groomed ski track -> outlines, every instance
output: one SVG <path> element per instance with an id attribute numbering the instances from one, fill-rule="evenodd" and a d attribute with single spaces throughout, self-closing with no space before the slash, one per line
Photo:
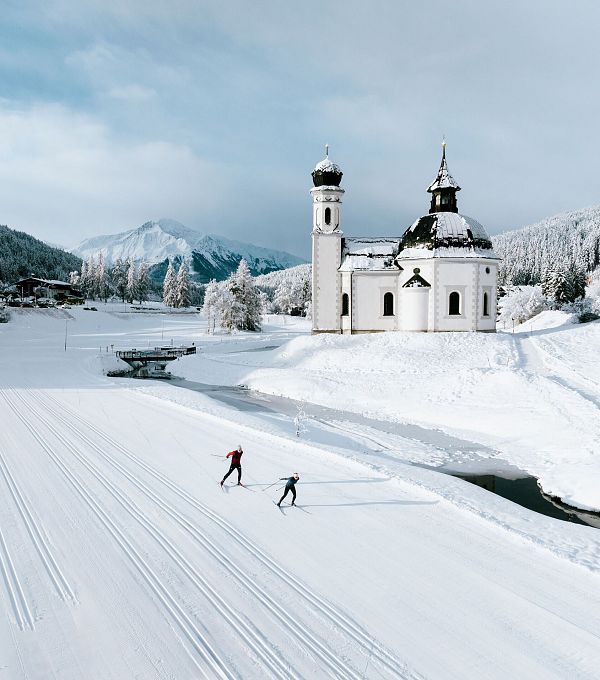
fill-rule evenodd
<path id="1" fill-rule="evenodd" d="M 448 678 L 594 679 L 600 662 L 600 590 L 597 564 L 600 552 L 593 528 L 569 526 L 574 541 L 564 541 L 557 552 L 496 520 L 508 506 L 475 487 L 464 490 L 459 482 L 385 458 L 379 467 L 338 445 L 335 452 L 274 429 L 272 418 L 260 428 L 260 412 L 248 417 L 221 404 L 211 411 L 209 396 L 192 395 L 184 406 L 171 398 L 180 388 L 109 380 L 97 375 L 84 360 L 56 352 L 26 372 L 5 370 L 0 377 L 0 673 L 13 680 L 45 678 L 107 680 L 139 677 L 184 680 L 200 678 L 304 678 L 444 680 Z M 232 486 L 222 491 L 217 483 L 229 467 L 223 456 L 241 442 L 244 447 L 244 481 L 254 493 Z M 298 469 L 298 509 L 272 507 L 281 494 L 277 484 L 264 493 L 262 489 Z M 516 510 L 512 511 L 542 535 L 560 536 L 553 521 Z M 362 435 L 359 428 L 342 439 Z"/>
<path id="2" fill-rule="evenodd" d="M 294 669 L 256 628 L 229 605 L 156 524 L 149 520 L 149 514 L 140 511 L 137 503 L 103 472 L 91 456 L 105 464 L 108 470 L 117 473 L 191 537 L 205 555 L 211 555 L 223 569 L 267 610 L 280 627 L 332 677 L 358 680 L 364 676 L 360 668 L 366 661 L 381 666 L 382 677 L 401 678 L 417 678 L 421 676 L 402 669 L 404 664 L 358 625 L 352 618 L 317 595 L 270 557 L 226 520 L 100 429 L 51 397 L 34 390 L 1 390 L 0 395 L 79 495 L 116 541 L 189 642 L 190 657 L 206 677 L 239 677 L 218 654 L 191 619 L 132 540 L 94 497 L 90 487 L 72 472 L 73 462 L 64 457 L 66 451 L 87 470 L 133 519 L 153 537 L 164 552 L 231 627 L 231 639 L 238 637 L 254 653 L 262 668 L 276 678 L 303 678 L 305 674 Z M 194 523 L 141 480 L 140 471 L 159 483 L 159 489 L 169 490 L 188 507 L 196 511 L 224 532 L 246 553 L 243 563 L 234 561 Z M 300 623 L 299 604 L 295 603 L 292 618 L 278 600 L 247 578 L 248 559 L 256 559 L 284 586 L 289 587 L 299 598 L 302 607 L 307 610 L 304 621 Z M 355 645 L 365 657 L 356 668 L 331 646 L 331 637 L 325 641 L 312 631 L 309 622 L 314 616 L 326 619 L 335 636 L 347 637 L 343 644 Z M 118 461 L 116 454 L 132 465 L 132 472 Z M 57 446 L 49 445 L 47 433 L 56 440 Z M 89 434 L 98 436 L 101 445 L 90 438 Z M 40 424 L 47 430 L 40 435 Z"/>

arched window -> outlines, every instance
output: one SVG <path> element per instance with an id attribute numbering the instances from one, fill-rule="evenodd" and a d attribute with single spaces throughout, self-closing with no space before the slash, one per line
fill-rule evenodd
<path id="1" fill-rule="evenodd" d="M 349 297 L 347 293 L 342 294 L 342 316 L 347 316 L 349 313 Z"/>
<path id="2" fill-rule="evenodd" d="M 332 208 L 329 207 L 325 208 L 325 223 L 326 225 L 330 225 L 331 223 L 331 209 Z"/>
<path id="3" fill-rule="evenodd" d="M 457 291 L 452 291 L 449 296 L 449 315 L 460 315 L 460 295 Z"/>
<path id="4" fill-rule="evenodd" d="M 489 300 L 488 293 L 484 291 L 483 298 L 483 316 L 489 316 Z"/>
<path id="5" fill-rule="evenodd" d="M 389 292 L 384 293 L 383 306 L 383 316 L 394 316 L 394 298 L 393 293 Z"/>

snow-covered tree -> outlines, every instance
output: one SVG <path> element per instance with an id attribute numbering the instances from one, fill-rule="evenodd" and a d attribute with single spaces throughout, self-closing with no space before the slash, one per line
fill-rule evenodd
<path id="1" fill-rule="evenodd" d="M 504 296 L 500 298 L 498 305 L 500 310 L 499 319 L 500 323 L 505 327 L 509 327 L 513 324 L 520 324 L 538 314 L 546 308 L 546 301 L 540 286 L 517 286 L 508 290 Z"/>
<path id="2" fill-rule="evenodd" d="M 269 274 L 259 276 L 254 279 L 256 286 L 265 293 L 269 302 L 265 310 L 276 313 L 297 314 L 305 315 L 310 306 L 311 296 L 311 265 L 300 265 L 289 269 L 273 272 Z"/>
<path id="3" fill-rule="evenodd" d="M 257 331 L 261 328 L 261 301 L 258 289 L 255 286 L 246 261 L 242 259 L 239 264 L 236 272 L 232 273 L 225 283 L 225 291 L 229 293 L 227 302 L 221 312 L 221 325 L 229 331 L 236 329 L 238 330 Z"/>
<path id="4" fill-rule="evenodd" d="M 568 268 L 574 266 L 587 272 L 593 271 L 600 263 L 600 209 L 596 207 L 553 216 L 522 229 L 503 233 L 492 238 L 495 250 L 502 259 L 499 271 L 499 282 L 518 285 L 542 282 L 545 270 L 556 268 Z"/>
<path id="5" fill-rule="evenodd" d="M 108 275 L 106 270 L 105 263 L 104 254 L 99 251 L 94 273 L 94 289 L 98 297 L 102 300 L 106 301 L 110 293 Z"/>
<path id="6" fill-rule="evenodd" d="M 169 259 L 169 261 L 163 285 L 163 303 L 169 307 L 175 307 L 176 301 L 175 293 L 176 294 L 175 286 L 176 280 L 175 273 L 172 262 Z"/>
<path id="7" fill-rule="evenodd" d="M 202 311 L 207 320 L 207 333 L 214 333 L 215 326 L 220 320 L 220 307 L 221 287 L 214 278 L 207 284 L 204 295 L 204 301 Z"/>
<path id="8" fill-rule="evenodd" d="M 568 287 L 567 288 L 567 296 L 569 302 L 574 302 L 585 297 L 586 291 L 586 286 L 587 278 L 585 270 L 581 266 L 575 265 L 570 268 L 567 274 Z"/>
<path id="9" fill-rule="evenodd" d="M 80 287 L 85 297 L 91 298 L 95 297 L 94 282 L 95 263 L 94 258 L 91 254 L 87 260 L 82 263 L 82 266 L 80 280 Z"/>
<path id="10" fill-rule="evenodd" d="M 567 304 L 572 303 L 585 296 L 586 288 L 586 281 L 587 277 L 585 271 L 580 267 L 574 264 L 569 267 L 557 267 L 545 270 L 542 276 L 542 291 L 545 297 L 553 302 L 554 306 L 558 309 Z"/>
<path id="11" fill-rule="evenodd" d="M 123 262 L 122 258 L 117 258 L 111 273 L 112 283 L 116 294 L 124 303 L 126 298 L 128 271 L 129 262 Z"/>
<path id="12" fill-rule="evenodd" d="M 147 262 L 143 261 L 140 264 L 137 276 L 136 289 L 136 298 L 139 300 L 140 304 L 148 300 L 149 288 L 149 274 Z"/>
<path id="13" fill-rule="evenodd" d="M 179 308 L 184 307 L 190 307 L 190 288 L 189 273 L 187 265 L 185 261 L 183 261 L 180 266 L 178 272 L 175 283 L 175 306 Z"/>
<path id="14" fill-rule="evenodd" d="M 80 273 L 77 271 L 71 271 L 70 273 L 69 271 L 68 282 L 69 282 L 71 286 L 75 287 L 76 286 L 80 283 Z"/>
<path id="15" fill-rule="evenodd" d="M 128 274 L 126 292 L 126 300 L 131 304 L 137 297 L 137 284 L 138 280 L 135 262 L 132 258 L 129 258 L 128 263 Z"/>

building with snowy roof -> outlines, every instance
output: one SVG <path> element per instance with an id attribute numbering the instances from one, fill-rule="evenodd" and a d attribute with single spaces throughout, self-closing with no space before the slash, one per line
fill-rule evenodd
<path id="1" fill-rule="evenodd" d="M 345 192 L 340 186 L 343 174 L 340 167 L 331 161 L 326 146 L 326 157 L 312 171 L 313 185 L 311 192 L 313 204 L 312 254 L 313 333 L 357 333 L 396 330 L 419 331 L 495 331 L 498 258 L 494 252 L 491 241 L 482 225 L 472 218 L 459 214 L 456 195 L 460 187 L 448 170 L 444 143 L 441 163 L 436 177 L 426 190 L 431 194 L 430 213 L 419 218 L 398 237 L 346 237 L 341 230 L 342 199 Z"/>

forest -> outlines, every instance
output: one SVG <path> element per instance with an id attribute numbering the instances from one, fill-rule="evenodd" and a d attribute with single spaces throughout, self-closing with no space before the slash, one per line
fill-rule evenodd
<path id="1" fill-rule="evenodd" d="M 81 268 L 81 259 L 58 248 L 52 247 L 37 239 L 23 232 L 13 230 L 5 226 L 0 225 L 0 282 L 6 285 L 13 284 L 18 280 L 32 274 L 42 278 L 67 281 L 70 272 Z"/>

